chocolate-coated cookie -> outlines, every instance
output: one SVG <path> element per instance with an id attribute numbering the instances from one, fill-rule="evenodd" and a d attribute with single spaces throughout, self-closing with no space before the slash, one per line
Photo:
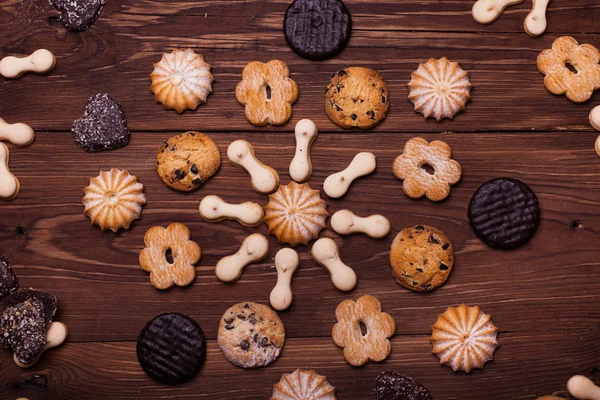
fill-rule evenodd
<path id="1" fill-rule="evenodd" d="M 189 192 L 198 189 L 216 173 L 220 167 L 221 163 L 221 158 L 219 150 L 217 146 L 211 138 L 199 132 L 188 132 L 172 137 L 163 143 L 158 152 L 156 168 L 160 177 L 166 185 L 178 191 Z"/>
<path id="2" fill-rule="evenodd" d="M 342 51 L 349 41 L 352 29 L 352 20 L 347 8 L 341 0 L 294 0 L 287 9 L 284 19 L 284 34 L 287 42 L 294 52 L 302 57 L 312 60 L 323 60 L 333 57 Z"/>
<path id="3" fill-rule="evenodd" d="M 369 129 L 377 125 L 386 117 L 389 107 L 389 98 L 387 85 L 378 72 L 371 69 L 360 67 L 350 67 L 339 71 L 332 75 L 330 82 L 327 88 L 325 106 L 328 117 L 335 123 L 344 128 L 357 127 L 363 129 Z"/>
<path id="4" fill-rule="evenodd" d="M 8 348 L 12 349 L 19 361 L 24 364 L 28 364 L 34 361 L 43 350 L 46 343 L 46 335 L 47 331 L 45 309 L 44 303 L 36 298 L 29 298 L 12 306 L 6 307 L 0 318 L 0 344 Z"/>
<path id="5" fill-rule="evenodd" d="M 468 210 L 468 218 L 475 233 L 483 242 L 494 248 L 505 250 L 520 247 L 529 241 L 536 233 L 540 220 L 540 206 L 536 195 L 527 185 L 518 180 L 510 178 L 498 178 L 489 181 L 480 186 L 471 199 Z"/>
<path id="6" fill-rule="evenodd" d="M 425 386 L 411 378 L 397 373 L 393 371 L 385 371 L 376 378 L 376 385 L 373 394 L 373 400 L 431 400 L 432 398 L 430 392 Z"/>
<path id="7" fill-rule="evenodd" d="M 84 150 L 90 152 L 97 152 L 116 149 L 124 146 L 129 143 L 130 136 L 124 111 L 119 103 L 113 98 L 105 94 L 97 94 L 90 97 L 82 118 L 75 120 L 72 129 L 74 141 Z"/>
<path id="8" fill-rule="evenodd" d="M 37 300 L 43 305 L 45 325 L 46 329 L 48 329 L 53 319 L 58 307 L 58 300 L 53 294 L 29 288 L 30 289 L 19 289 L 13 292 L 5 299 L 4 303 L 5 309 L 12 307 L 31 299 Z"/>
<path id="9" fill-rule="evenodd" d="M 11 268 L 8 260 L 4 256 L 0 255 L 0 299 L 1 299 L 10 294 L 14 290 L 18 288 L 18 285 L 15 272 Z"/>
<path id="10" fill-rule="evenodd" d="M 166 313 L 156 317 L 146 324 L 139 334 L 136 349 L 138 360 L 143 369 L 152 379 L 165 384 L 179 384 L 189 381 L 197 375 L 205 361 L 206 353 L 206 341 L 200 326 L 192 319 L 182 314 L 176 313 Z"/>
<path id="11" fill-rule="evenodd" d="M 84 31 L 88 29 L 98 17 L 105 4 L 105 0 L 50 0 L 50 4 L 55 8 L 61 12 L 60 19 L 67 29 L 74 31 Z"/>

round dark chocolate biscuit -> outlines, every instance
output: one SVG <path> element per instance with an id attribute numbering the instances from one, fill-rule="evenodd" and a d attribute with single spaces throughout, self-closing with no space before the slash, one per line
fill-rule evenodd
<path id="1" fill-rule="evenodd" d="M 84 31 L 88 29 L 98 17 L 105 4 L 105 0 L 50 0 L 50 4 L 55 8 L 61 12 L 60 19 L 66 28 L 72 31 Z"/>
<path id="2" fill-rule="evenodd" d="M 373 394 L 373 400 L 431 400 L 432 397 L 429 391 L 425 386 L 411 378 L 392 371 L 385 371 L 376 378 L 376 385 Z"/>
<path id="3" fill-rule="evenodd" d="M 403 229 L 397 236 L 392 243 L 390 254 L 390 263 L 392 267 L 392 273 L 397 283 L 407 289 L 417 292 L 429 292 L 444 284 L 452 271 L 454 263 L 454 256 L 453 247 L 448 237 L 441 231 L 433 227 L 422 225 L 417 225 Z"/>
<path id="4" fill-rule="evenodd" d="M 536 195 L 528 186 L 519 180 L 508 178 L 498 178 L 488 181 L 479 187 L 471 199 L 468 210 L 468 218 L 475 233 L 483 242 L 494 248 L 505 250 L 518 248 L 528 242 L 534 235 L 538 228 L 540 220 L 540 206 Z"/>
<path id="5" fill-rule="evenodd" d="M 13 292 L 5 299 L 4 304 L 5 309 L 15 306 L 28 300 L 34 299 L 39 301 L 43 305 L 44 311 L 45 327 L 48 329 L 53 319 L 58 307 L 58 300 L 53 294 L 29 288 L 30 289 L 19 289 Z"/>
<path id="6" fill-rule="evenodd" d="M 75 120 L 72 129 L 74 141 L 84 150 L 88 152 L 97 152 L 116 149 L 124 146 L 129 143 L 130 133 L 127 127 L 127 120 L 124 111 L 119 103 L 113 98 L 105 94 L 97 94 L 90 97 L 82 118 Z"/>
<path id="7" fill-rule="evenodd" d="M 192 319 L 182 314 L 176 313 L 165 313 L 156 317 L 146 324 L 139 334 L 136 349 L 138 360 L 143 369 L 152 379 L 165 384 L 179 384 L 189 381 L 197 375 L 205 361 L 206 355 L 206 341 L 200 326 Z"/>
<path id="8" fill-rule="evenodd" d="M 187 132 L 182 134 L 172 137 L 163 143 L 158 152 L 156 167 L 158 173 L 163 182 L 168 186 L 178 191 L 189 192 L 198 189 L 216 173 L 220 167 L 221 163 L 221 158 L 219 150 L 217 146 L 211 138 L 199 132 Z"/>
<path id="9" fill-rule="evenodd" d="M 323 60 L 333 57 L 342 51 L 350 39 L 352 28 L 352 20 L 349 11 L 341 0 L 294 0 L 286 11 L 284 19 L 284 35 L 287 42 L 294 52 L 307 59 L 314 60 Z"/>
<path id="10" fill-rule="evenodd" d="M 28 364 L 34 361 L 43 350 L 46 343 L 46 339 L 47 327 L 45 323 L 45 315 L 44 304 L 38 298 L 29 298 L 22 302 L 6 308 L 0 317 L 0 344 L 11 349 L 21 363 Z"/>
<path id="11" fill-rule="evenodd" d="M 17 278 L 15 273 L 10 266 L 9 262 L 4 256 L 0 255 L 0 300 L 8 295 L 13 291 L 18 288 Z"/>

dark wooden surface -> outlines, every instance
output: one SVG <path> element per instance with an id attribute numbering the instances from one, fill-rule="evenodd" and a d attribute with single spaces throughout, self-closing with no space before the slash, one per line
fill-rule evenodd
<path id="1" fill-rule="evenodd" d="M 8 351 L 0 350 L 0 399 L 156 399 L 160 398 L 219 399 L 266 399 L 283 373 L 310 367 L 327 376 L 341 399 L 368 399 L 377 374 L 389 368 L 411 376 L 428 386 L 436 399 L 529 399 L 563 390 L 568 378 L 577 372 L 600 380 L 600 270 L 598 246 L 600 242 L 600 161 L 593 148 L 597 133 L 588 125 L 587 114 L 600 101 L 599 93 L 582 106 L 546 92 L 535 64 L 536 55 L 560 35 L 570 34 L 582 43 L 600 44 L 600 5 L 594 0 L 555 1 L 550 4 L 548 33 L 534 40 L 524 33 L 522 24 L 531 2 L 509 8 L 492 26 L 480 26 L 469 15 L 474 0 L 346 0 L 355 26 L 349 47 L 336 59 L 318 63 L 302 60 L 288 49 L 280 28 L 288 1 L 226 0 L 110 0 L 90 32 L 71 33 L 46 18 L 55 14 L 45 0 L 4 0 L 0 5 L 0 56 L 29 53 L 41 46 L 57 54 L 57 68 L 48 76 L 27 75 L 16 81 L 0 80 L 0 116 L 10 122 L 29 122 L 37 131 L 36 143 L 25 149 L 11 147 L 11 168 L 21 181 L 22 190 L 16 200 L 0 203 L 0 252 L 10 259 L 22 285 L 52 291 L 60 300 L 57 319 L 69 325 L 69 342 L 50 352 L 31 371 L 16 368 Z M 339 243 L 343 259 L 356 270 L 360 283 L 350 294 L 334 290 L 325 270 L 312 261 L 307 247 L 298 247 L 302 263 L 293 281 L 294 304 L 281 314 L 288 336 L 282 356 L 271 366 L 257 370 L 241 370 L 228 362 L 217 347 L 216 334 L 220 316 L 231 304 L 246 300 L 266 303 L 277 278 L 272 260 L 279 247 L 272 236 L 270 256 L 262 263 L 249 267 L 237 283 L 225 286 L 214 277 L 214 265 L 222 256 L 235 252 L 245 236 L 255 231 L 267 234 L 267 227 L 245 228 L 234 222 L 208 224 L 200 219 L 197 208 L 203 195 L 216 194 L 231 202 L 255 201 L 265 205 L 268 199 L 252 190 L 246 173 L 226 162 L 227 144 L 240 137 L 252 142 L 260 159 L 278 170 L 284 184 L 290 180 L 287 171 L 294 152 L 293 126 L 301 118 L 313 118 L 322 133 L 313 146 L 314 172 L 309 184 L 318 189 L 329 174 L 344 169 L 357 151 L 373 151 L 379 164 L 375 174 L 357 181 L 343 199 L 328 201 L 330 214 L 345 207 L 361 215 L 381 212 L 392 221 L 393 233 L 379 242 L 362 236 L 340 237 L 330 231 L 322 233 Z M 542 206 L 542 224 L 533 241 L 517 251 L 499 252 L 486 247 L 472 234 L 465 212 L 473 192 L 484 180 L 507 175 L 527 182 L 537 194 Z M 198 320 L 209 340 L 207 361 L 198 378 L 183 386 L 159 386 L 144 374 L 136 360 L 135 343 L 140 328 L 155 315 L 170 311 L 182 312 Z M 456 266 L 447 284 L 429 295 L 405 291 L 392 280 L 388 260 L 389 247 L 397 231 L 416 223 L 430 224 L 447 232 L 456 250 Z M 454 373 L 430 353 L 430 326 L 445 308 L 462 303 L 482 306 L 500 329 L 499 346 L 492 362 L 471 374 Z M 370 132 L 344 131 L 328 121 L 323 108 L 323 91 L 332 72 L 352 64 L 378 68 L 390 86 L 391 110 L 385 122 Z M 350 367 L 330 338 L 337 303 L 366 294 L 376 295 L 398 325 L 390 358 L 382 363 L 359 368 Z M 448 200 L 439 204 L 406 198 L 390 166 L 407 140 L 418 134 L 432 141 L 442 133 L 465 173 Z M 301 92 L 292 120 L 283 127 L 254 128 L 247 122 L 233 92 L 247 61 L 279 58 L 288 63 Z M 199 110 L 178 115 L 154 103 L 147 76 L 162 52 L 191 46 L 213 65 L 214 92 Z M 193 285 L 161 292 L 153 288 L 137 262 L 146 229 L 174 222 L 186 223 L 204 252 Z M 218 174 L 198 192 L 181 195 L 164 186 L 154 170 L 155 154 L 162 140 L 187 129 L 209 132 L 220 148 L 225 162 Z M 90 177 L 112 167 L 129 169 L 144 185 L 149 204 L 130 230 L 117 234 L 101 232 L 82 215 L 81 197 Z M 426 121 L 412 110 L 406 85 L 418 63 L 443 56 L 459 63 L 471 76 L 473 100 L 454 121 Z M 88 97 L 98 92 L 110 93 L 124 106 L 133 135 L 128 147 L 99 154 L 87 154 L 75 145 L 69 132 L 73 120 L 81 115 Z"/>

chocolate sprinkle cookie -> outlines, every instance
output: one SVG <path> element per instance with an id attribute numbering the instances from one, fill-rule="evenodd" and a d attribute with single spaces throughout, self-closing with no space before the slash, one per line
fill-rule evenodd
<path id="1" fill-rule="evenodd" d="M 44 305 L 39 299 L 31 298 L 12 307 L 6 308 L 0 318 L 0 344 L 7 348 L 11 348 L 20 362 L 27 364 L 33 362 L 42 351 L 46 343 L 46 338 L 47 328 L 45 322 L 45 314 Z"/>
<path id="2" fill-rule="evenodd" d="M 385 371 L 376 378 L 376 385 L 373 394 L 373 400 L 431 400 L 432 398 L 430 392 L 425 386 L 409 377 L 397 373 L 393 371 Z"/>
<path id="3" fill-rule="evenodd" d="M 88 152 L 97 152 L 116 149 L 124 146 L 128 144 L 130 137 L 130 133 L 127 127 L 127 121 L 124 111 L 119 103 L 114 99 L 106 94 L 97 94 L 89 99 L 82 119 L 75 120 L 72 129 L 74 140 L 81 148 Z"/>
<path id="4" fill-rule="evenodd" d="M 16 306 L 29 300 L 37 300 L 42 304 L 44 311 L 45 327 L 48 329 L 53 319 L 58 307 L 58 300 L 53 294 L 37 290 L 29 288 L 31 289 L 19 289 L 11 293 L 4 301 L 5 310 Z"/>
<path id="5" fill-rule="evenodd" d="M 206 341 L 200 326 L 192 319 L 182 314 L 176 313 L 167 313 L 158 316 L 153 319 L 142 329 L 138 338 L 136 349 L 138 360 L 143 369 L 152 379 L 165 384 L 180 384 L 191 380 L 198 374 L 205 361 L 206 353 Z"/>
<path id="6" fill-rule="evenodd" d="M 8 295 L 13 291 L 18 288 L 18 285 L 15 272 L 11 268 L 8 260 L 4 256 L 0 255 L 0 300 Z"/>
<path id="7" fill-rule="evenodd" d="M 515 179 L 507 178 L 498 178 L 487 182 L 480 186 L 471 199 L 468 210 L 468 218 L 475 233 L 483 242 L 494 248 L 505 250 L 518 248 L 528 242 L 536 233 L 540 220 L 540 208 L 538 200 L 534 192 L 524 183 Z"/>
<path id="8" fill-rule="evenodd" d="M 88 29 L 98 17 L 105 4 L 105 0 L 50 0 L 50 4 L 55 8 L 61 12 L 60 19 L 66 28 L 72 31 L 84 31 Z"/>
<path id="9" fill-rule="evenodd" d="M 347 8 L 341 0 L 294 0 L 287 10 L 284 19 L 284 34 L 287 42 L 294 52 L 307 59 L 314 60 L 323 60 L 333 57 L 342 51 L 349 41 L 352 29 L 352 20 Z"/>

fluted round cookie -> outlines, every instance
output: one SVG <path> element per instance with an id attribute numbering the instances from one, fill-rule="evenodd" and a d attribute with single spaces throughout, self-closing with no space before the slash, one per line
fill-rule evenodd
<path id="1" fill-rule="evenodd" d="M 274 385 L 272 396 L 269 400 L 336 400 L 335 392 L 335 388 L 328 382 L 326 377 L 318 374 L 315 371 L 298 369 L 290 374 L 284 374 L 279 382 Z"/>
<path id="2" fill-rule="evenodd" d="M 250 302 L 243 302 L 235 305 L 228 309 L 221 319 L 218 332 L 218 344 L 225 357 L 236 366 L 243 368 L 254 368 L 266 366 L 274 362 L 281 352 L 285 339 L 285 330 L 282 322 L 276 313 L 270 308 L 261 304 Z"/>
<path id="3" fill-rule="evenodd" d="M 160 177 L 166 185 L 177 191 L 190 192 L 198 189 L 217 172 L 221 164 L 221 157 L 218 147 L 210 137 L 201 133 L 191 131 L 172 137 L 164 142 L 158 151 L 156 168 Z"/>

